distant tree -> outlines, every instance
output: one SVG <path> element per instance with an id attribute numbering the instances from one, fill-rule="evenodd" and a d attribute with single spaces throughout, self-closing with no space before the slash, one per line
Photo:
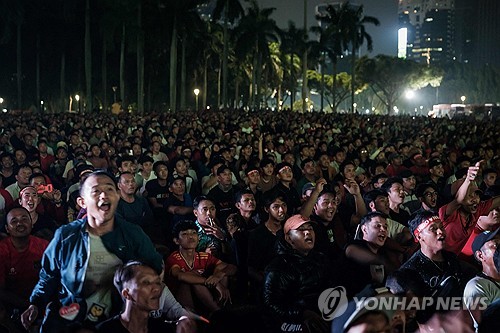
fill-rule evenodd
<path id="1" fill-rule="evenodd" d="M 384 55 L 379 55 L 371 59 L 364 57 L 359 59 L 356 66 L 356 70 L 363 82 L 366 82 L 378 98 L 383 102 L 387 109 L 387 114 L 391 114 L 393 107 L 397 101 L 407 89 L 420 89 L 429 85 L 438 86 L 442 80 L 443 72 L 437 68 L 431 68 L 426 65 L 403 59 Z"/>

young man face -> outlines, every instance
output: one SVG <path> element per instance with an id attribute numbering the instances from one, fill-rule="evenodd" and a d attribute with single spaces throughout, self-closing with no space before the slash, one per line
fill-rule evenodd
<path id="1" fill-rule="evenodd" d="M 412 176 L 406 178 L 402 178 L 403 180 L 403 184 L 404 190 L 410 193 L 411 193 L 414 191 L 416 184 L 416 180 L 415 176 L 412 175 Z"/>
<path id="2" fill-rule="evenodd" d="M 276 200 L 272 202 L 269 206 L 269 208 L 265 208 L 266 211 L 272 219 L 279 222 L 283 222 L 286 220 L 287 208 L 287 204 L 281 198 L 277 198 Z"/>
<path id="3" fill-rule="evenodd" d="M 199 238 L 197 230 L 191 229 L 187 229 L 189 230 L 180 231 L 177 237 L 175 239 L 174 237 L 174 241 L 181 249 L 188 250 L 192 250 L 196 249 L 197 246 L 199 241 Z"/>
<path id="4" fill-rule="evenodd" d="M 30 213 L 35 211 L 40 201 L 40 199 L 35 188 L 34 188 L 30 186 L 30 187 L 25 188 L 22 192 L 21 196 L 19 199 L 19 201 L 22 207 L 23 207 L 30 212 Z"/>
<path id="5" fill-rule="evenodd" d="M 444 176 L 444 169 L 442 164 L 439 164 L 429 169 L 430 174 L 435 177 L 439 177 L 440 178 Z"/>
<path id="6" fill-rule="evenodd" d="M 375 210 L 383 213 L 387 215 L 390 213 L 388 196 L 385 196 L 380 195 L 376 197 L 376 199 L 369 204 L 372 211 Z"/>
<path id="7" fill-rule="evenodd" d="M 14 208 L 8 213 L 7 218 L 6 229 L 8 234 L 12 237 L 17 238 L 22 238 L 27 237 L 31 234 L 32 228 L 32 221 L 28 211 L 23 208 Z"/>
<path id="8" fill-rule="evenodd" d="M 232 181 L 232 173 L 229 169 L 225 169 L 223 172 L 217 175 L 218 182 L 223 186 L 230 186 Z"/>
<path id="9" fill-rule="evenodd" d="M 32 174 L 32 172 L 31 168 L 25 167 L 24 167 L 20 169 L 15 177 L 17 181 L 20 185 L 28 185 L 29 183 L 29 178 Z"/>
<path id="10" fill-rule="evenodd" d="M 181 176 L 186 176 L 187 174 L 187 166 L 185 161 L 181 159 L 176 162 L 175 167 L 176 172 Z"/>
<path id="11" fill-rule="evenodd" d="M 158 179 L 162 180 L 166 180 L 168 177 L 168 170 L 167 166 L 163 165 L 158 165 L 155 170 L 155 175 L 156 175 Z"/>
<path id="12" fill-rule="evenodd" d="M 134 175 L 126 173 L 127 174 L 122 174 L 119 179 L 118 187 L 121 193 L 127 195 L 133 195 L 135 192 L 137 188 L 137 184 L 135 180 Z"/>
<path id="13" fill-rule="evenodd" d="M 291 230 L 285 235 L 285 239 L 292 247 L 294 249 L 300 253 L 306 254 L 313 249 L 315 241 L 315 233 L 311 223 L 305 223 L 295 230 Z"/>
<path id="14" fill-rule="evenodd" d="M 260 174 L 257 170 L 254 170 L 247 174 L 247 176 L 249 185 L 252 184 L 254 185 L 259 184 L 260 180 L 261 179 Z"/>
<path id="15" fill-rule="evenodd" d="M 429 187 L 424 191 L 423 196 L 421 199 L 424 204 L 428 207 L 433 209 L 436 208 L 437 204 L 438 191 L 437 193 L 432 187 Z"/>
<path id="16" fill-rule="evenodd" d="M 302 170 L 304 175 L 309 176 L 314 176 L 316 171 L 315 166 L 315 162 L 313 161 L 311 161 L 305 164 L 303 169 Z"/>
<path id="17" fill-rule="evenodd" d="M 210 224 L 210 219 L 215 219 L 216 215 L 216 208 L 213 202 L 209 200 L 202 200 L 199 204 L 197 209 L 194 210 L 194 214 L 200 224 L 205 225 Z"/>
<path id="18" fill-rule="evenodd" d="M 181 197 L 185 194 L 186 186 L 185 188 L 185 183 L 183 179 L 176 179 L 170 186 L 169 188 L 172 193 L 177 196 Z"/>
<path id="19" fill-rule="evenodd" d="M 495 183 L 497 178 L 497 173 L 491 172 L 484 176 L 484 182 L 488 188 L 492 186 L 496 184 Z"/>
<path id="20" fill-rule="evenodd" d="M 319 197 L 314 207 L 315 214 L 325 221 L 331 222 L 333 219 L 337 209 L 337 204 L 336 195 L 332 193 L 326 193 Z"/>
<path id="21" fill-rule="evenodd" d="M 381 248 L 385 243 L 388 233 L 388 227 L 387 222 L 385 218 L 379 216 L 375 216 L 368 222 L 364 224 L 361 228 L 363 232 L 363 239 L 368 242 Z"/>
<path id="22" fill-rule="evenodd" d="M 389 199 L 391 203 L 398 204 L 398 205 L 403 203 L 405 197 L 404 190 L 402 185 L 398 183 L 393 183 L 388 193 Z"/>
<path id="23" fill-rule="evenodd" d="M 293 178 L 293 174 L 292 170 L 289 166 L 285 166 L 280 170 L 279 170 L 277 175 L 279 179 L 280 180 L 284 182 L 291 182 Z"/>
<path id="24" fill-rule="evenodd" d="M 435 219 L 418 234 L 417 238 L 422 246 L 425 246 L 434 252 L 442 250 L 445 248 L 445 244 L 446 234 L 444 227 L 440 219 Z"/>
<path id="25" fill-rule="evenodd" d="M 240 210 L 240 212 L 250 213 L 255 211 L 256 207 L 256 202 L 253 194 L 243 194 L 239 202 L 236 203 L 236 207 Z"/>
<path id="26" fill-rule="evenodd" d="M 109 176 L 103 175 L 90 175 L 85 181 L 80 192 L 81 197 L 79 197 L 78 202 L 80 206 L 87 209 L 87 214 L 90 218 L 88 219 L 89 225 L 93 228 L 97 228 L 114 222 L 114 216 L 119 200 L 119 196 L 114 181 Z"/>

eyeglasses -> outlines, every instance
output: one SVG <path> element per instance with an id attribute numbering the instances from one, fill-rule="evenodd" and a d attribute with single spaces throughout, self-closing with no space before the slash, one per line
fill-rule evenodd
<path id="1" fill-rule="evenodd" d="M 424 195 L 425 196 L 429 198 L 432 197 L 438 196 L 438 192 L 434 191 L 432 192 L 425 192 Z"/>

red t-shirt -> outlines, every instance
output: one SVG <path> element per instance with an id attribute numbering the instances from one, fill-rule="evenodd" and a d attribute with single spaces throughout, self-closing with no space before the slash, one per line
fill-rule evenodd
<path id="1" fill-rule="evenodd" d="M 460 209 L 456 210 L 450 215 L 446 217 L 445 214 L 447 205 L 442 206 L 439 210 L 439 216 L 443 223 L 447 235 L 445 241 L 447 250 L 452 252 L 458 255 L 464 247 L 473 231 L 479 217 L 483 215 L 488 215 L 492 204 L 492 199 L 480 202 L 476 212 L 472 216 L 472 221 L 466 229 L 467 222 L 464 216 L 460 213 Z"/>
<path id="2" fill-rule="evenodd" d="M 203 252 L 195 252 L 195 258 L 193 263 L 193 267 L 189 267 L 178 251 L 174 251 L 167 259 L 166 264 L 166 271 L 170 273 L 173 267 L 180 267 L 181 271 L 184 272 L 194 271 L 201 275 L 207 274 L 211 274 L 215 268 L 221 261 L 209 253 Z"/>
<path id="3" fill-rule="evenodd" d="M 48 244 L 48 241 L 34 236 L 30 236 L 29 241 L 29 246 L 25 251 L 21 252 L 14 248 L 10 237 L 3 239 L 0 243 L 0 286 L 5 288 L 25 299 L 28 300 L 31 293 L 39 278 L 39 272 L 41 268 L 41 262 L 42 256 Z"/>

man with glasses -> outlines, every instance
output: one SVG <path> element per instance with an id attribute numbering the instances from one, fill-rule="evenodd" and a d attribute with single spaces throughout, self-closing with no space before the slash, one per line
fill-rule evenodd
<path id="1" fill-rule="evenodd" d="M 438 211 L 437 200 L 438 195 L 437 188 L 433 183 L 423 183 L 418 185 L 416 189 L 415 194 L 419 200 L 421 205 L 420 208 L 414 213 L 419 213 L 425 211 L 429 211 L 437 214 Z"/>

